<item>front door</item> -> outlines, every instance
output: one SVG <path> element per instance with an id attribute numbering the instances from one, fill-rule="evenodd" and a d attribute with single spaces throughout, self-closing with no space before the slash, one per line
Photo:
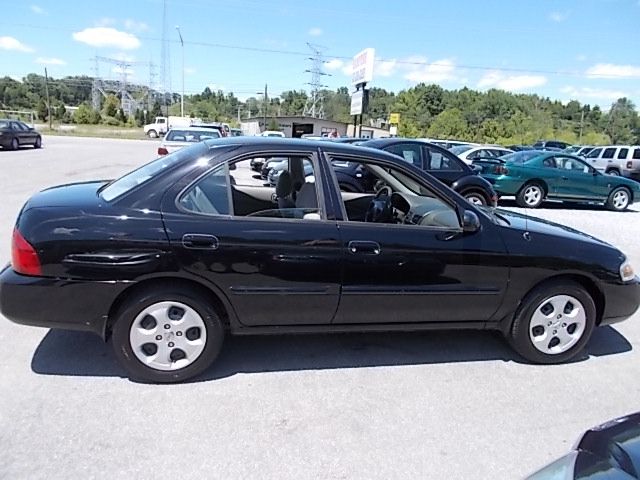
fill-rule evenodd
<path id="1" fill-rule="evenodd" d="M 391 167 L 380 167 L 363 159 L 357 161 L 379 177 L 379 184 L 392 189 L 391 202 L 394 207 L 391 214 L 374 208 L 363 219 L 359 205 L 367 199 L 367 195 L 342 194 L 346 220 L 338 222 L 342 250 L 344 258 L 342 296 L 334 323 L 379 323 L 482 322 L 488 321 L 500 306 L 508 282 L 508 260 L 505 247 L 496 226 L 482 216 L 482 230 L 475 233 L 466 234 L 462 232 L 455 205 L 428 188 L 428 184 L 420 184 Z M 378 194 L 381 198 L 388 194 L 388 190 Z M 373 212 L 383 212 L 384 216 L 376 216 Z"/>
<path id="2" fill-rule="evenodd" d="M 582 161 L 572 157 L 556 156 L 555 161 L 557 174 L 555 178 L 555 195 L 562 198 L 582 200 L 598 200 L 606 197 L 608 193 L 608 189 L 603 181 L 604 177 L 594 172 L 594 170 Z"/>
<path id="3" fill-rule="evenodd" d="M 290 166 L 285 170 L 290 178 L 288 195 L 278 198 L 274 187 L 267 196 L 262 181 L 253 177 L 249 158 L 234 164 L 230 171 L 225 162 L 187 187 L 175 203 L 172 191 L 164 197 L 163 214 L 172 249 L 179 260 L 180 268 L 213 284 L 228 298 L 242 324 L 248 326 L 329 324 L 332 320 L 338 305 L 340 285 L 339 241 L 336 223 L 326 220 L 325 209 L 315 187 L 315 175 L 303 166 L 303 158 L 282 153 L 277 155 L 289 158 Z M 317 162 L 312 155 L 306 161 L 316 167 Z"/>

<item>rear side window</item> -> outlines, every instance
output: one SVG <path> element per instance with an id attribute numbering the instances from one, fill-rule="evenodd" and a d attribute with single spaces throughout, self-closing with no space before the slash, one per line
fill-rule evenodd
<path id="1" fill-rule="evenodd" d="M 387 151 L 403 158 L 403 160 L 419 168 L 422 168 L 421 151 L 421 146 L 413 144 L 396 144 L 398 145 L 393 145 L 388 148 Z"/>
<path id="2" fill-rule="evenodd" d="M 425 148 L 425 165 L 427 170 L 437 170 L 460 171 L 462 170 L 459 164 L 454 160 L 434 149 L 429 148 Z"/>
<path id="3" fill-rule="evenodd" d="M 616 148 L 606 148 L 603 153 L 602 158 L 609 159 L 615 158 L 614 157 L 616 151 Z"/>
<path id="4" fill-rule="evenodd" d="M 620 159 L 626 159 L 628 155 L 629 149 L 627 148 L 621 148 L 618 154 L 617 158 Z"/>
<path id="5" fill-rule="evenodd" d="M 185 194 L 181 196 L 178 202 L 183 208 L 191 212 L 212 215 L 229 215 L 229 193 L 227 178 L 227 163 L 218 166 L 208 174 L 195 183 Z"/>
<path id="6" fill-rule="evenodd" d="M 633 155 L 633 159 L 640 159 L 640 148 L 635 148 L 634 151 Z"/>

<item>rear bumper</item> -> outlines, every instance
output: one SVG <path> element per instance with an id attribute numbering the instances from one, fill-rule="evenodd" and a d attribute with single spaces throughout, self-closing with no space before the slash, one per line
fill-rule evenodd
<path id="1" fill-rule="evenodd" d="M 0 274 L 0 313 L 10 320 L 18 324 L 41 327 L 93 332 L 104 338 L 109 310 L 117 297 L 132 282 L 110 282 L 66 280 L 62 279 L 24 276 L 17 273 L 7 265 Z"/>
<path id="2" fill-rule="evenodd" d="M 640 280 L 637 276 L 636 279 L 629 283 L 616 285 L 606 284 L 604 288 L 605 302 L 605 307 L 600 325 L 608 325 L 620 322 L 627 319 L 636 313 L 640 305 Z"/>
<path id="3" fill-rule="evenodd" d="M 624 175 L 622 176 L 638 181 L 640 181 L 640 171 L 634 170 L 623 170 L 622 174 Z"/>

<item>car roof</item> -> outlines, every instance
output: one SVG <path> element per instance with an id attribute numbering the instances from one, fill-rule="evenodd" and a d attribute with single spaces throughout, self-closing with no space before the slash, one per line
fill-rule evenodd
<path id="1" fill-rule="evenodd" d="M 220 127 L 213 126 L 188 126 L 182 127 L 176 126 L 171 128 L 170 127 L 169 131 L 175 130 L 184 131 L 211 131 L 212 127 L 214 128 L 218 128 Z"/>

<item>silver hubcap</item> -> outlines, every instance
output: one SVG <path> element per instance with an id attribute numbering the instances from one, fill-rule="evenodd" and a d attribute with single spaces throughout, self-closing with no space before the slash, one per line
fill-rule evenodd
<path id="1" fill-rule="evenodd" d="M 484 203 L 480 197 L 476 195 L 470 195 L 466 197 L 469 202 L 474 205 L 478 205 L 482 206 L 485 204 Z"/>
<path id="2" fill-rule="evenodd" d="M 153 369 L 164 371 L 176 370 L 186 367 L 194 362 L 202 353 L 206 344 L 206 328 L 203 319 L 194 309 L 180 302 L 159 302 L 145 308 L 135 319 L 130 330 L 130 345 L 136 357 L 145 365 Z"/>
<path id="3" fill-rule="evenodd" d="M 554 355 L 565 352 L 574 346 L 581 339 L 586 327 L 586 313 L 584 307 L 576 298 L 566 295 L 557 295 L 544 300 L 536 309 L 531 318 L 529 332 L 531 341 L 536 349 L 545 354 Z"/>
<path id="4" fill-rule="evenodd" d="M 609 175 L 615 176 L 619 176 L 618 172 L 614 170 L 613 170 L 609 172 Z"/>
<path id="5" fill-rule="evenodd" d="M 526 205 L 534 205 L 538 204 L 541 200 L 542 196 L 542 192 L 540 188 L 536 186 L 529 186 L 525 189 L 524 196 L 523 194 Z"/>
<path id="6" fill-rule="evenodd" d="M 614 194 L 613 199 L 613 204 L 616 209 L 623 209 L 627 207 L 629 199 L 627 192 L 623 190 L 619 190 Z"/>

